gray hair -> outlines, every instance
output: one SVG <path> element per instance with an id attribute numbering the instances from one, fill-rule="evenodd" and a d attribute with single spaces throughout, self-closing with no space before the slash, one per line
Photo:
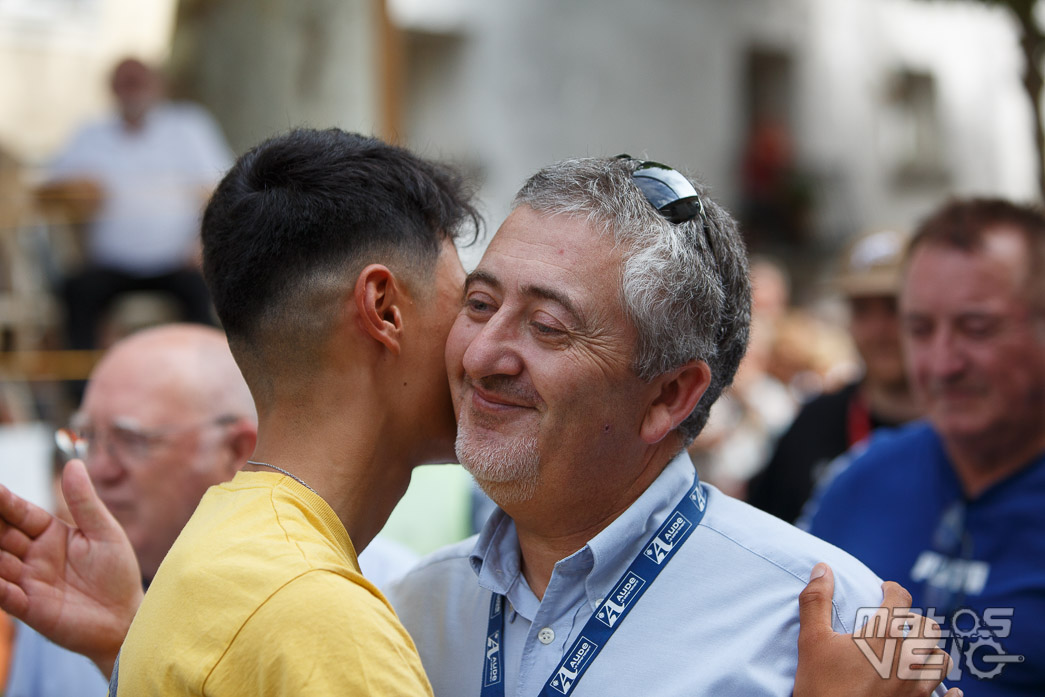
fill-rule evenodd
<path id="1" fill-rule="evenodd" d="M 587 158 L 564 161 L 544 168 L 527 181 L 514 199 L 513 207 L 526 206 L 543 214 L 579 217 L 601 234 L 611 234 L 615 244 L 623 250 L 620 289 L 622 305 L 639 336 L 633 369 L 641 379 L 649 381 L 694 359 L 706 361 L 711 370 L 711 383 L 692 413 L 677 428 L 684 445 L 688 445 L 704 428 L 712 404 L 731 383 L 747 347 L 750 319 L 751 294 L 746 251 L 734 219 L 708 196 L 705 186 L 693 180 L 704 214 L 686 223 L 673 224 L 657 212 L 633 183 L 631 175 L 639 161 L 623 159 Z"/>

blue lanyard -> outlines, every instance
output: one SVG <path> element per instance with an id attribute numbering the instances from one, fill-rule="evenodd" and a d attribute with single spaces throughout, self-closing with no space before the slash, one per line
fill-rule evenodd
<path id="1" fill-rule="evenodd" d="M 693 485 L 682 498 L 659 529 L 650 539 L 591 617 L 541 690 L 540 697 L 558 697 L 569 694 L 631 610 L 677 551 L 700 523 L 706 508 L 706 498 L 695 474 Z M 505 597 L 493 593 L 490 605 L 481 697 L 504 697 L 504 619 Z"/>

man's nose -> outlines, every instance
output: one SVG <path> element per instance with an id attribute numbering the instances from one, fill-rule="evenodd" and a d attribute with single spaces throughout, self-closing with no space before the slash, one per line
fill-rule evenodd
<path id="1" fill-rule="evenodd" d="M 493 375 L 515 375 L 522 371 L 522 361 L 518 351 L 521 335 L 519 327 L 506 316 L 496 314 L 487 321 L 479 326 L 478 332 L 474 335 L 463 356 L 463 368 L 469 377 L 477 379 Z"/>
<path id="2" fill-rule="evenodd" d="M 96 435 L 90 443 L 84 461 L 90 478 L 95 482 L 113 481 L 120 478 L 127 471 L 116 454 L 112 444 L 108 437 Z"/>
<path id="3" fill-rule="evenodd" d="M 954 331 L 943 329 L 935 333 L 929 347 L 928 365 L 933 375 L 939 378 L 949 378 L 963 373 L 967 364 L 967 360 L 961 339 Z"/>

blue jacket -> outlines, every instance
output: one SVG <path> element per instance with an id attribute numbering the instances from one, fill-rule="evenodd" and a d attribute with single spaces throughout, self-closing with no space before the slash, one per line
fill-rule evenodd
<path id="1" fill-rule="evenodd" d="M 965 497 L 939 436 L 924 421 L 899 429 L 876 433 L 869 446 L 820 490 L 819 498 L 811 505 L 810 532 L 856 556 L 881 577 L 902 583 L 913 595 L 913 606 L 932 613 L 950 636 L 945 646 L 955 663 L 947 683 L 977 697 L 1045 695 L 1045 452 L 972 500 Z"/>

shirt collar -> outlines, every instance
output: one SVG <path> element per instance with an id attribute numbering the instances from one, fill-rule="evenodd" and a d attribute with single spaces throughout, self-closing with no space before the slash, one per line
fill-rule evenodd
<path id="1" fill-rule="evenodd" d="M 469 559 L 471 565 L 479 580 L 480 586 L 498 594 L 505 595 L 520 575 L 521 569 L 521 560 L 514 521 L 498 506 L 485 523 Z"/>
<path id="2" fill-rule="evenodd" d="M 696 470 L 687 452 L 683 450 L 669 463 L 654 481 L 631 506 L 580 550 L 556 565 L 556 571 L 587 572 L 584 588 L 593 611 L 639 553 L 642 547 L 665 520 L 674 507 L 692 485 Z M 481 586 L 492 592 L 507 596 L 511 587 L 520 579 L 521 561 L 514 521 L 500 509 L 496 509 L 484 525 L 469 560 Z"/>

